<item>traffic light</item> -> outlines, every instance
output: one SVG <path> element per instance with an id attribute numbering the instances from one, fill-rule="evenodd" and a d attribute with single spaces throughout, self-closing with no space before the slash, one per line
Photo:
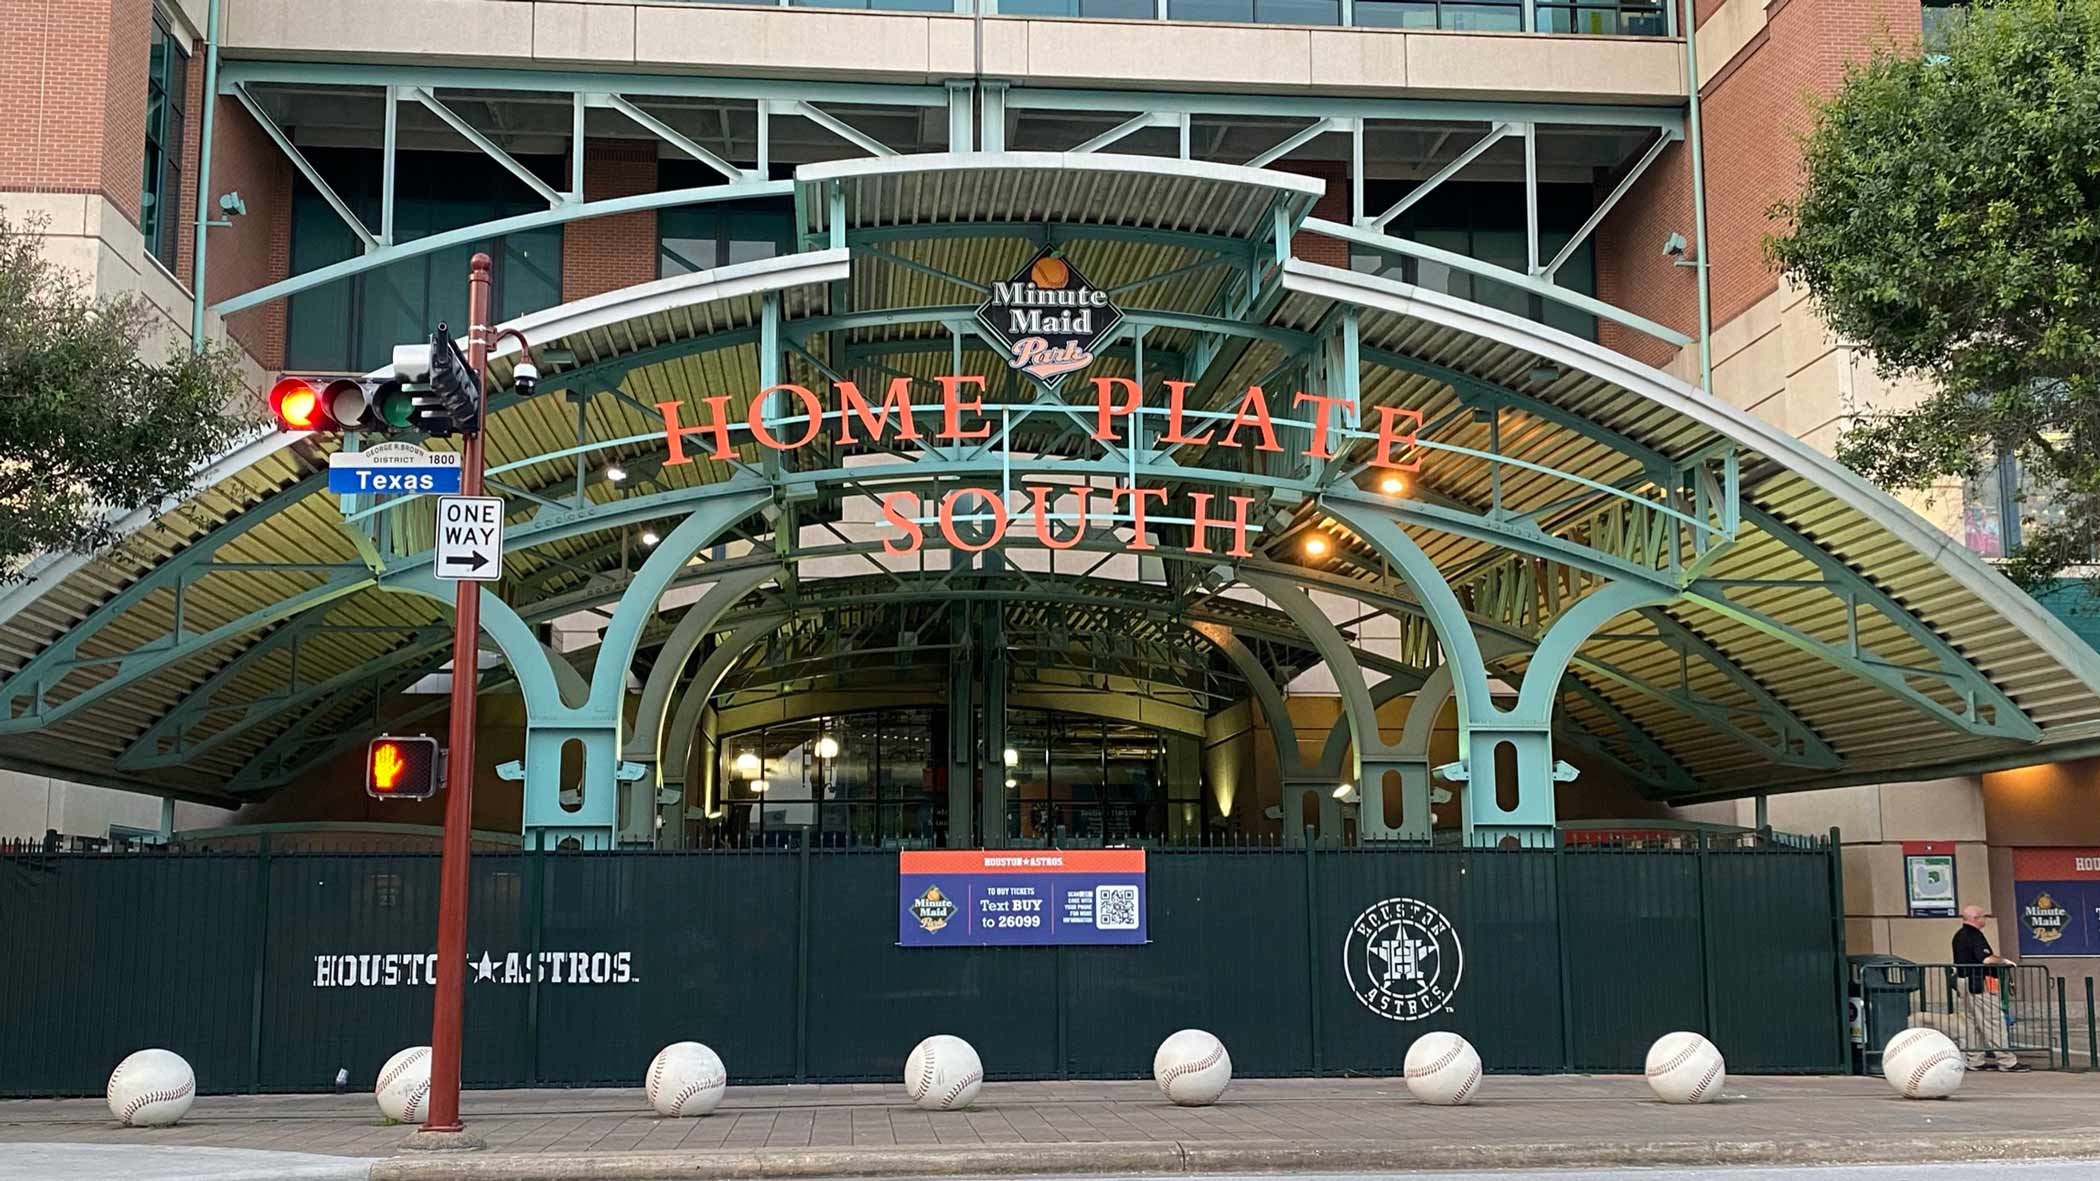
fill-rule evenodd
<path id="1" fill-rule="evenodd" d="M 450 336 L 446 325 L 441 322 L 431 338 L 429 353 L 429 384 L 438 406 L 454 431 L 470 435 L 478 430 L 482 398 L 476 376 Z"/>
<path id="2" fill-rule="evenodd" d="M 347 392 L 338 388 L 346 386 L 354 391 L 357 383 L 347 380 L 324 380 L 287 376 L 276 382 L 269 393 L 270 409 L 281 431 L 328 431 L 340 429 L 331 409 L 334 403 L 345 398 Z"/>
<path id="3" fill-rule="evenodd" d="M 385 435 L 411 431 L 441 438 L 457 433 L 457 422 L 443 399 L 425 387 L 419 389 L 397 377 L 383 380 L 346 378 L 324 381 L 289 376 L 277 382 L 270 393 L 270 406 L 280 431 L 370 432 Z"/>
<path id="4" fill-rule="evenodd" d="M 396 346 L 391 378 L 311 378 L 288 376 L 277 381 L 268 395 L 270 408 L 280 431 L 412 433 L 441 437 L 478 431 L 482 403 L 476 377 L 442 323 L 427 344 Z M 519 393 L 528 397 L 537 383 L 537 371 L 529 362 L 518 365 L 514 380 Z"/>
<path id="5" fill-rule="evenodd" d="M 366 783 L 368 795 L 382 799 L 428 799 L 436 793 L 440 774 L 439 748 L 435 738 L 382 736 L 369 742 L 366 764 Z"/>

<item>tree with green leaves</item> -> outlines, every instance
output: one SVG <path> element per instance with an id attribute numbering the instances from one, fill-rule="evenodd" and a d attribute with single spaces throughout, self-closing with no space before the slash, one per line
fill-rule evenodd
<path id="1" fill-rule="evenodd" d="M 1805 140 L 1805 182 L 1798 199 L 1773 211 L 1787 229 L 1767 242 L 1769 256 L 1787 278 L 1805 287 L 1833 332 L 1865 349 L 1885 377 L 1922 379 L 1933 391 L 1914 407 L 1894 410 L 1852 407 L 1837 457 L 1886 487 L 1916 490 L 1953 478 L 1975 478 L 2010 454 L 2062 510 L 2061 520 L 2029 527 L 2007 570 L 2021 584 L 2038 588 L 2071 563 L 2086 561 L 2100 541 L 2100 0 L 2002 0 L 1978 4 L 1965 19 L 1948 24 L 1923 55 L 1914 47 L 1885 47 L 1851 68 Z"/>
<path id="2" fill-rule="evenodd" d="M 192 489 L 192 472 L 250 432 L 260 420 L 259 405 L 239 378 L 231 350 L 213 349 L 197 354 L 178 341 L 157 361 L 149 355 L 159 313 L 135 292 L 98 302 L 75 277 L 43 256 L 40 221 L 18 226 L 0 218 L 0 581 L 19 575 L 28 558 L 46 551 L 95 552 L 116 541 L 115 516 L 140 507 L 159 505 Z"/>

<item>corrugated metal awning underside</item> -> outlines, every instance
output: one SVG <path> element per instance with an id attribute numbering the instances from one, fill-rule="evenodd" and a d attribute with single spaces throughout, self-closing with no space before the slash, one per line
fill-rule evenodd
<path id="1" fill-rule="evenodd" d="M 2100 736 L 2100 700 L 2084 667 L 1935 554 L 1885 528 L 1844 489 L 1826 487 L 1774 456 L 1743 450 L 1743 495 L 1895 599 L 1983 673 L 2043 731 L 2040 745 L 1968 734 L 1769 634 L 1688 601 L 1665 608 L 1816 732 L 1843 759 L 1836 771 L 1776 765 L 1742 741 L 1613 678 L 1571 672 L 1648 734 L 1710 794 L 1734 794 L 1912 772 L 2062 745 Z M 847 278 L 779 287 L 785 331 L 847 311 L 965 307 L 980 298 L 967 284 L 1007 278 L 1040 244 L 1011 226 L 1045 219 L 1249 237 L 1263 232 L 1279 199 L 1304 212 L 1297 192 L 1084 170 L 1044 177 L 1018 167 L 842 179 L 844 206 L 852 227 L 930 227 L 927 235 L 888 234 L 877 251 L 854 250 Z M 166 713 L 272 632 L 252 632 L 166 665 L 50 725 L 0 736 L 0 758 L 15 766 L 210 797 L 292 724 L 331 734 L 372 728 L 390 677 L 358 671 L 449 630 L 449 612 L 428 597 L 363 588 L 327 606 L 329 628 L 302 641 L 294 670 L 289 648 L 248 660 L 213 699 L 227 707 L 197 720 L 189 741 L 200 743 L 290 685 L 342 678 L 343 690 L 246 726 L 182 765 L 120 772 L 117 758 Z M 574 447 L 578 438 L 658 437 L 591 453 L 581 475 L 573 457 L 530 463 L 501 474 L 504 484 L 552 501 L 579 495 L 598 507 L 638 493 L 597 477 L 605 463 L 661 457 L 661 424 L 644 408 L 675 400 L 693 422 L 707 397 L 726 394 L 740 413 L 759 384 L 760 292 L 671 304 L 533 343 L 574 353 L 546 377 L 594 366 L 622 396 L 538 397 L 498 409 L 487 429 L 488 463 L 498 466 Z M 219 481 L 112 553 L 91 560 L 0 623 L 0 669 L 9 675 L 205 533 L 275 500 L 290 501 L 218 552 L 219 563 L 359 565 L 323 473 L 336 439 L 310 435 Z M 1668 457 L 1689 457 L 1723 440 L 1722 431 L 1607 377 L 1556 364 L 1531 349 L 1389 309 L 1365 307 L 1359 320 L 1363 344 L 1503 386 Z M 955 339 L 939 322 L 889 322 L 813 332 L 785 362 L 785 377 L 822 389 L 828 369 L 878 388 L 894 372 L 929 378 L 950 371 Z M 1772 583 L 1738 600 L 1830 644 L 1848 644 L 1848 616 L 1807 559 L 1747 522 L 1710 577 Z M 616 594 L 637 557 L 629 528 L 582 532 L 508 555 L 504 595 L 518 607 Z M 1736 681 L 1642 638 L 1654 625 L 1629 615 L 1581 648 L 1579 656 L 1748 714 L 1756 705 Z M 119 673 L 122 657 L 166 643 L 176 624 L 176 592 L 170 586 L 144 596 L 81 644 L 77 666 L 42 695 L 54 707 Z M 182 631 L 192 636 L 321 584 L 328 572 L 304 569 L 220 569 L 193 577 L 182 594 Z M 1503 453 L 1608 483 L 1639 475 L 1641 462 L 1604 440 L 1512 407 L 1500 419 Z M 1204 250 L 1187 239 L 1072 237 L 1068 254 L 1096 285 L 1115 288 L 1203 261 Z M 1433 423 L 1461 405 L 1451 384 L 1402 369 L 1366 362 L 1360 374 L 1366 406 L 1411 405 Z M 1213 306 L 1237 271 L 1224 265 L 1129 289 L 1118 300 L 1130 309 L 1195 314 Z M 1307 504 L 1296 527 L 1322 528 L 1340 544 L 1322 570 L 1401 598 L 1410 597 L 1370 546 Z M 1446 453 L 1420 479 L 1439 496 L 1478 507 L 1488 503 L 1489 463 Z M 1496 544 L 1412 526 L 1408 531 L 1448 576 L 1478 571 L 1504 554 Z M 1886 618 L 1862 611 L 1857 642 L 1892 664 L 1931 667 L 1936 659 Z M 1294 289 L 1262 317 L 1272 327 L 1307 332 L 1329 321 L 1339 300 Z M 1567 494 L 1551 477 L 1504 469 L 1500 502 L 1518 513 Z M 657 471 L 642 492 L 675 491 L 730 478 L 731 467 L 704 459 Z M 1284 360 L 1284 345 L 1259 339 L 1234 359 L 1220 388 L 1239 389 Z M 1157 326 L 1144 337 L 1147 350 L 1185 358 L 1199 350 L 1196 330 Z M 1612 744 L 1615 722 L 1591 700 L 1569 695 L 1567 715 Z M 1487 451 L 1489 425 L 1460 412 L 1438 440 Z M 1016 444 L 1073 454 L 1095 445 L 1046 431 Z M 982 344 L 963 336 L 964 372 L 998 372 Z M 790 457 L 794 465 L 835 465 L 846 453 L 820 445 Z M 1103 357 L 1088 375 L 1129 376 L 1128 350 Z M 824 236 L 828 203 L 812 194 L 804 229 Z M 392 540 L 404 553 L 429 545 L 428 523 Z M 991 402 L 1032 397 L 1033 390 L 994 384 Z M 1959 710 L 1951 690 L 1923 677 L 1916 685 Z M 539 506 L 515 497 L 514 529 Z"/>

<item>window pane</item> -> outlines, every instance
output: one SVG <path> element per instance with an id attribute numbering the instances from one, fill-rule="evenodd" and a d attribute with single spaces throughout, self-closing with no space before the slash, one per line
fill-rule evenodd
<path id="1" fill-rule="evenodd" d="M 287 367 L 314 370 L 366 370 L 386 362 L 394 345 L 423 340 L 441 319 L 458 331 L 464 325 L 466 268 L 473 253 L 487 251 L 495 261 L 492 292 L 498 317 L 507 318 L 560 303 L 562 230 L 549 227 L 459 246 L 297 294 L 290 299 Z M 395 233 L 402 242 L 543 207 L 515 179 L 483 157 L 466 153 L 403 152 L 400 161 L 395 213 Z M 349 229 L 310 185 L 295 180 L 292 239 L 294 275 L 357 255 L 360 247 Z M 312 149 L 308 156 L 364 224 L 376 228 L 380 219 L 378 152 L 352 149 Z M 527 158 L 543 174 L 558 171 L 558 160 Z M 454 197 L 455 192 L 479 194 L 471 198 Z"/>
<path id="2" fill-rule="evenodd" d="M 1435 28 L 1437 24 L 1437 6 L 1434 0 L 1360 0 L 1353 8 L 1354 20 L 1358 26 L 1398 28 Z"/>
<path id="3" fill-rule="evenodd" d="M 1990 558 L 2005 557 L 1999 466 L 1994 465 L 1977 477 L 1965 480 L 1963 487 L 1963 536 L 1965 548 L 1980 556 Z"/>
<path id="4" fill-rule="evenodd" d="M 1340 21 L 1339 0 L 1256 0 L 1256 20 L 1262 23 L 1314 25 L 1338 25 Z"/>
<path id="5" fill-rule="evenodd" d="M 1513 3 L 1452 3 L 1447 0 L 1440 7 L 1440 27 L 1453 30 L 1470 31 L 1522 31 L 1522 10 Z"/>
<path id="6" fill-rule="evenodd" d="M 662 241 L 660 255 L 660 276 L 665 277 L 710 269 L 718 265 L 716 254 L 716 239 L 711 235 L 704 238 L 682 237 L 665 237 Z"/>
<path id="7" fill-rule="evenodd" d="M 1473 281 L 1469 273 L 1455 269 L 1443 263 L 1421 260 L 1417 268 L 1417 281 L 1420 286 L 1468 299 L 1473 298 Z M 1409 236 L 1425 245 L 1458 254 L 1472 254 L 1472 237 L 1467 231 L 1423 230 Z"/>
<path id="8" fill-rule="evenodd" d="M 1586 240 L 1562 265 L 1556 275 L 1557 285 L 1582 294 L 1595 294 L 1593 245 Z M 1543 319 L 1546 324 L 1587 340 L 1596 340 L 1596 318 L 1559 301 L 1543 300 Z M 1556 255 L 1566 244 L 1570 235 L 1565 232 L 1541 234 L 1542 264 Z"/>
<path id="9" fill-rule="evenodd" d="M 1253 0 L 1169 0 L 1168 14 L 1170 19 L 1181 20 L 1227 22 L 1251 22 L 1253 18 Z"/>

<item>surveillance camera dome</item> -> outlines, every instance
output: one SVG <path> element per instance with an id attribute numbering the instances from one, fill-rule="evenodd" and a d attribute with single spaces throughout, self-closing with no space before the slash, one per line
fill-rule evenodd
<path id="1" fill-rule="evenodd" d="M 513 372 L 513 384 L 520 395 L 529 397 L 535 392 L 539 377 L 537 367 L 529 361 L 518 363 Z"/>

